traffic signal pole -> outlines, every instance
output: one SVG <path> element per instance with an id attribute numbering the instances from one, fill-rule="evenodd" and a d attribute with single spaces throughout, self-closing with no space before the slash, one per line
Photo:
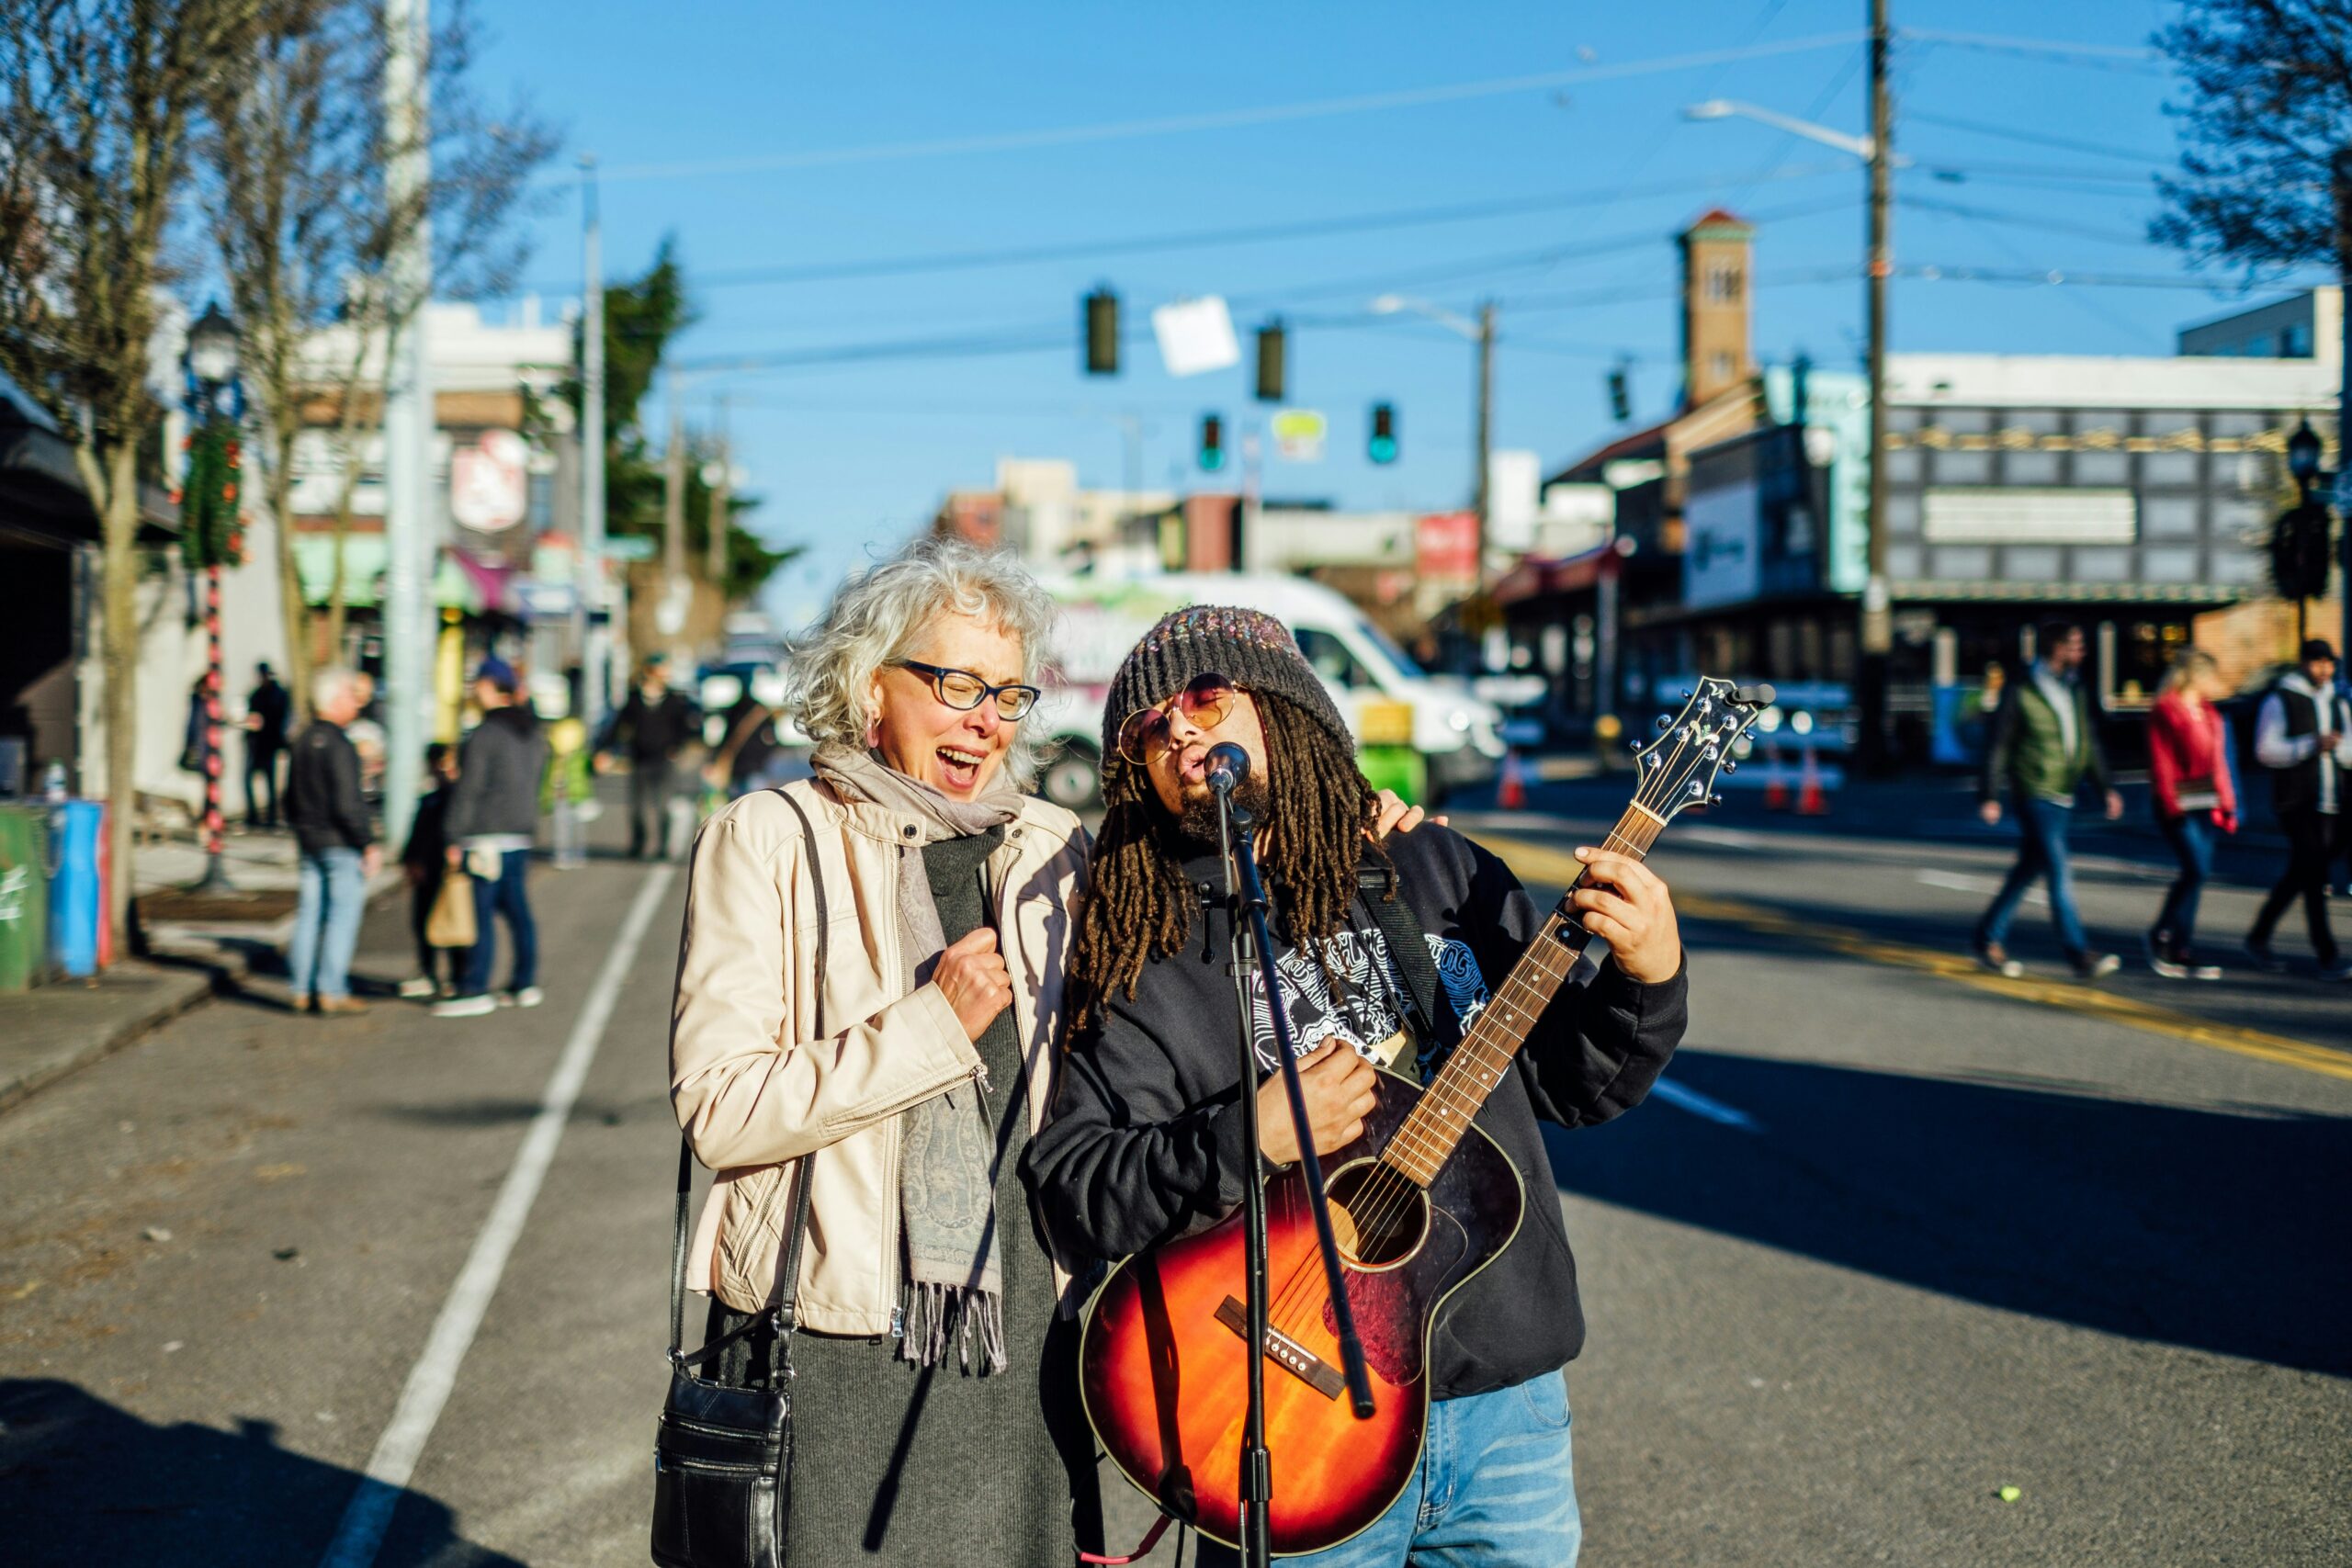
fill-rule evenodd
<path id="1" fill-rule="evenodd" d="M 1887 423 L 1885 372 L 1888 282 L 1892 272 L 1890 226 L 1893 116 L 1887 67 L 1890 33 L 1887 0 L 1871 0 L 1869 53 L 1871 133 L 1868 181 L 1867 286 L 1868 473 L 1866 542 L 1867 574 L 1861 607 L 1859 663 L 1855 692 L 1859 716 L 1859 755 L 1867 772 L 1883 771 L 1891 760 L 1887 726 L 1892 641 L 1891 589 L 1887 575 L 1887 482 L 1883 461 Z"/>
<path id="2" fill-rule="evenodd" d="M 1476 426 L 1474 503 L 1476 528 L 1475 586 L 1483 594 L 1487 585 L 1491 494 L 1490 484 L 1494 354 L 1496 336 L 1496 307 L 1491 300 L 1481 303 L 1477 321 L 1477 377 L 1475 420 Z"/>

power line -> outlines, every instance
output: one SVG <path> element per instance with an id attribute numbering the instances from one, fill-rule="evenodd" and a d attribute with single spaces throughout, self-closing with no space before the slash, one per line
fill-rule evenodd
<path id="1" fill-rule="evenodd" d="M 1854 44 L 1864 35 L 1851 30 L 1791 40 L 1503 78 L 1238 109 L 977 136 L 763 154 L 727 159 L 610 165 L 600 171 L 603 183 L 808 168 L 1091 143 L 1253 126 L 1519 94 L 1600 81 L 1616 80 Z"/>
<path id="2" fill-rule="evenodd" d="M 2144 165 L 2155 165 L 2167 162 L 2164 157 L 2101 143 L 2052 136 L 2041 131 L 1918 111 L 1909 109 L 1904 117 L 1906 120 L 1960 130 L 1982 135 L 2047 148 L 2055 148 L 2122 160 Z"/>
<path id="3" fill-rule="evenodd" d="M 2028 228 L 2048 232 L 2066 233 L 2107 243 L 2144 247 L 2150 243 L 2145 233 L 2099 228 L 2032 214 L 1917 197 L 1898 197 L 1898 205 L 1906 209 L 1950 215 L 1981 222 Z"/>
<path id="4" fill-rule="evenodd" d="M 1924 265 L 1898 267 L 1899 276 L 1918 280 L 2045 286 L 2188 289 L 2223 295 L 2210 280 L 2175 275 L 2086 272 L 2060 268 L 2007 270 L 1973 266 Z M 2300 287 L 2290 276 L 2264 286 L 2283 288 Z M 2243 299 L 2251 289 L 2237 291 Z"/>
<path id="5" fill-rule="evenodd" d="M 2162 64 L 2165 57 L 2158 50 L 2143 46 L 2089 44 L 2018 37 L 1956 32 L 1938 29 L 1897 28 L 1895 36 L 1904 40 L 1996 52 L 2073 60 L 2085 64 L 2104 64 L 2113 68 L 2143 67 Z"/>

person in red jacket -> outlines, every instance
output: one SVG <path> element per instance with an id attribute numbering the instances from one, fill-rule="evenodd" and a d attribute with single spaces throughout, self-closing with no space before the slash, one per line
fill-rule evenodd
<path id="1" fill-rule="evenodd" d="M 2235 832 L 2239 811 L 2226 749 L 2224 718 L 2213 704 L 2225 694 L 2215 660 L 2208 654 L 2191 648 L 2178 654 L 2164 679 L 2149 724 L 2152 798 L 2158 823 L 2181 866 L 2145 942 L 2152 968 L 2165 978 L 2219 979 L 2220 967 L 2196 962 L 2191 946 L 2199 895 L 2210 871 L 2217 833 Z"/>

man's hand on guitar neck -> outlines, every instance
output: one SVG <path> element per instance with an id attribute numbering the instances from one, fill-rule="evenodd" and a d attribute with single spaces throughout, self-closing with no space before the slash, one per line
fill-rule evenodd
<path id="1" fill-rule="evenodd" d="M 1682 951 L 1670 893 L 1662 880 L 1641 861 L 1587 846 L 1574 852 L 1585 866 L 1585 885 L 1573 891 L 1568 901 L 1580 917 L 1585 930 L 1609 941 L 1613 960 L 1624 974 L 1640 983 L 1654 984 L 1670 980 L 1680 967 Z"/>
<path id="2" fill-rule="evenodd" d="M 1342 1146 L 1362 1134 L 1364 1118 L 1376 1105 L 1374 1066 L 1343 1041 L 1334 1036 L 1299 1058 L 1300 1081 L 1316 1152 L 1320 1156 Z M 1278 1074 L 1268 1078 L 1257 1090 L 1261 1152 L 1266 1159 L 1284 1167 L 1297 1162 L 1301 1156 L 1283 1077 Z"/>

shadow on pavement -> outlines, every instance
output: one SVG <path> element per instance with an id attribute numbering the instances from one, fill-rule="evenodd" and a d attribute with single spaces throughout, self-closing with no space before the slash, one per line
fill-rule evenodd
<path id="1" fill-rule="evenodd" d="M 2352 1249 L 2344 1245 L 2343 1196 L 2352 1174 L 2352 1119 L 2191 1110 L 2080 1096 L 1996 1081 L 1953 1081 L 1685 1049 L 1675 1056 L 1670 1077 L 1756 1119 L 1760 1132 L 1717 1124 L 1654 1100 L 1637 1113 L 1569 1137 L 1546 1128 L 1561 1190 L 1966 1300 L 2110 1333 L 2327 1373 L 2352 1374 L 2352 1342 L 2344 1332 L 2344 1304 L 2352 1299 Z"/>
<path id="2" fill-rule="evenodd" d="M 243 1419 L 232 1434 L 190 1424 L 156 1427 L 62 1379 L 0 1380 L 0 1519 L 6 1519 L 6 1562 L 27 1568 L 107 1563 L 168 1563 L 200 1568 L 275 1564 L 314 1568 L 361 1479 L 352 1471 L 298 1455 L 280 1446 L 275 1423 Z M 459 1560 L 480 1568 L 524 1568 L 516 1559 L 473 1546 L 458 1536 L 451 1510 L 431 1498 L 410 1492 L 397 1505 L 402 1557 L 379 1556 L 379 1567 Z"/>

